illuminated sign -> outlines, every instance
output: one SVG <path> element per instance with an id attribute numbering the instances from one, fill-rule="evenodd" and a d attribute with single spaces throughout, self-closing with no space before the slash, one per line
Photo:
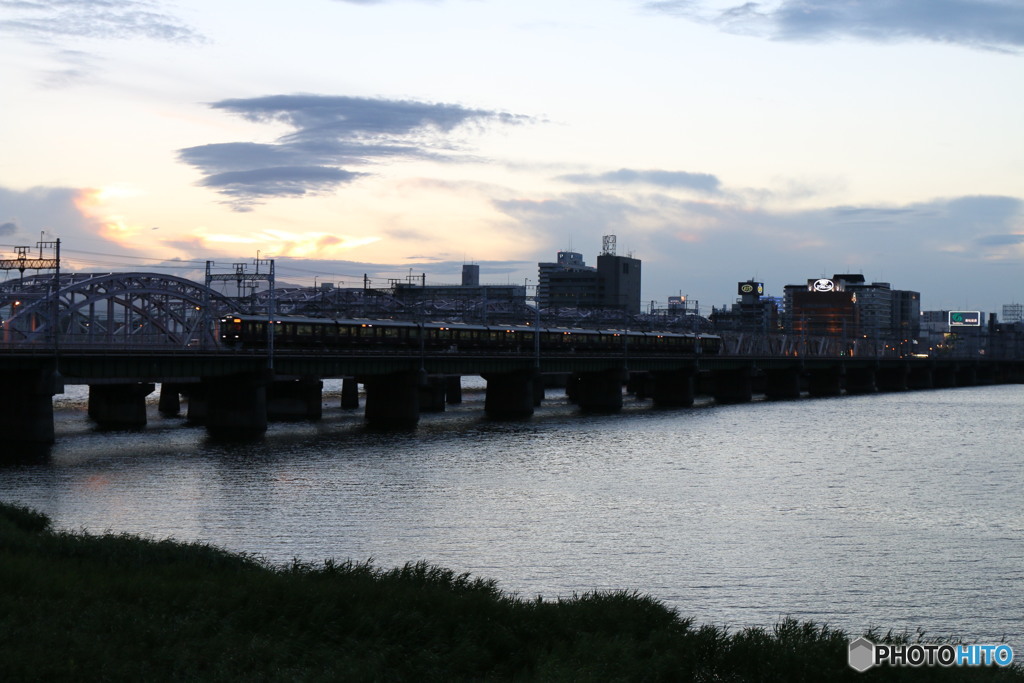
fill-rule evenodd
<path id="1" fill-rule="evenodd" d="M 948 321 L 949 327 L 979 327 L 981 324 L 981 315 L 979 311 L 950 311 L 948 315 Z"/>
<path id="2" fill-rule="evenodd" d="M 837 291 L 836 283 L 830 279 L 822 278 L 809 282 L 809 290 L 816 292 L 830 292 Z"/>
<path id="3" fill-rule="evenodd" d="M 755 282 L 742 282 L 738 284 L 738 294 L 743 295 L 748 295 L 755 294 L 760 297 L 764 292 L 764 287 L 763 283 Z"/>

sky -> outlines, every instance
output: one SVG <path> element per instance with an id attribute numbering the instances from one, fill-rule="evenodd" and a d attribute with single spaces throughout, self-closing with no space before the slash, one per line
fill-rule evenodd
<path id="1" fill-rule="evenodd" d="M 1024 302 L 1024 3 L 1016 0 L 603 0 L 291 0 L 286 3 L 231 0 L 0 0 L 0 258 L 11 258 L 15 247 L 60 237 L 64 269 L 154 271 L 201 279 L 206 260 L 216 269 L 272 257 L 279 282 L 360 286 L 425 274 L 427 284 L 459 283 L 463 264 L 478 264 L 482 283 L 537 285 L 537 263 L 572 249 L 594 266 L 605 235 L 616 235 L 616 252 L 642 260 L 644 306 L 681 294 L 699 302 L 703 314 L 736 300 L 736 282 L 753 278 L 778 297 L 785 285 L 845 272 L 922 293 L 922 309 L 1001 311 L 1002 304 Z"/>

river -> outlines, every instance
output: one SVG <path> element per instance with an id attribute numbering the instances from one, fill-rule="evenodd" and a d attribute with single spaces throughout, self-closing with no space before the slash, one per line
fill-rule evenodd
<path id="1" fill-rule="evenodd" d="M 652 595 L 702 624 L 771 626 L 786 615 L 860 632 L 873 626 L 983 642 L 1001 640 L 1024 647 L 1024 447 L 1024 385 L 1009 385 L 720 406 L 707 402 L 688 409 L 661 410 L 627 399 L 621 415 L 581 416 L 556 389 L 529 421 L 495 422 L 483 418 L 481 382 L 467 378 L 463 404 L 424 417 L 412 433 L 382 434 L 364 430 L 361 412 L 340 410 L 337 383 L 326 383 L 324 420 L 314 423 L 274 423 L 261 442 L 231 445 L 210 441 L 202 428 L 152 412 L 142 432 L 97 432 L 86 416 L 83 387 L 56 398 L 57 442 L 46 461 L 0 467 L 0 500 L 39 508 L 62 529 L 122 532 L 208 543 L 282 562 L 354 559 L 389 567 L 420 559 L 498 581 L 505 592 L 550 598 L 595 590 L 629 589 Z"/>

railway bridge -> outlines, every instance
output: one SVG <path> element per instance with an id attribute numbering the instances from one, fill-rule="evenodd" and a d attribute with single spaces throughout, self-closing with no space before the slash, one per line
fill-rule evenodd
<path id="1" fill-rule="evenodd" d="M 100 428 L 137 429 L 146 425 L 145 399 L 160 384 L 160 412 L 176 416 L 186 396 L 188 420 L 205 425 L 211 435 L 231 438 L 260 436 L 273 419 L 319 419 L 322 409 L 322 379 L 343 378 L 342 409 L 359 407 L 358 384 L 365 388 L 365 420 L 372 427 L 409 428 L 416 424 L 422 411 L 443 410 L 446 403 L 461 401 L 461 376 L 480 375 L 487 381 L 485 412 L 494 419 L 528 417 L 542 401 L 544 387 L 559 383 L 584 412 L 615 412 L 622 407 L 623 389 L 660 407 L 690 406 L 699 393 L 724 403 L 749 402 L 755 394 L 784 399 L 1024 381 L 1024 360 L 1012 353 L 921 358 L 873 353 L 821 339 L 788 339 L 781 335 L 760 339 L 725 338 L 720 353 L 645 353 L 629 348 L 584 351 L 568 346 L 555 352 L 496 350 L 358 348 L 342 351 L 282 348 L 236 349 L 219 345 L 214 321 L 238 307 L 238 301 L 187 279 L 149 273 L 35 275 L 0 285 L 0 314 L 3 318 L 0 346 L 0 421 L 7 443 L 48 444 L 54 441 L 52 397 L 69 384 L 89 385 L 89 415 Z"/>

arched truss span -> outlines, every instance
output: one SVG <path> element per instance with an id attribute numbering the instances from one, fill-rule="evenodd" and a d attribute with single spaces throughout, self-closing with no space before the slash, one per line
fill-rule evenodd
<path id="1" fill-rule="evenodd" d="M 3 341 L 9 343 L 77 345 L 156 346 L 167 348 L 180 348 L 190 346 L 212 346 L 215 342 L 213 321 L 232 310 L 232 301 L 224 295 L 191 280 L 165 274 L 131 272 L 127 273 L 62 273 L 58 283 L 53 275 L 36 275 L 0 283 L 0 314 L 3 320 Z"/>

